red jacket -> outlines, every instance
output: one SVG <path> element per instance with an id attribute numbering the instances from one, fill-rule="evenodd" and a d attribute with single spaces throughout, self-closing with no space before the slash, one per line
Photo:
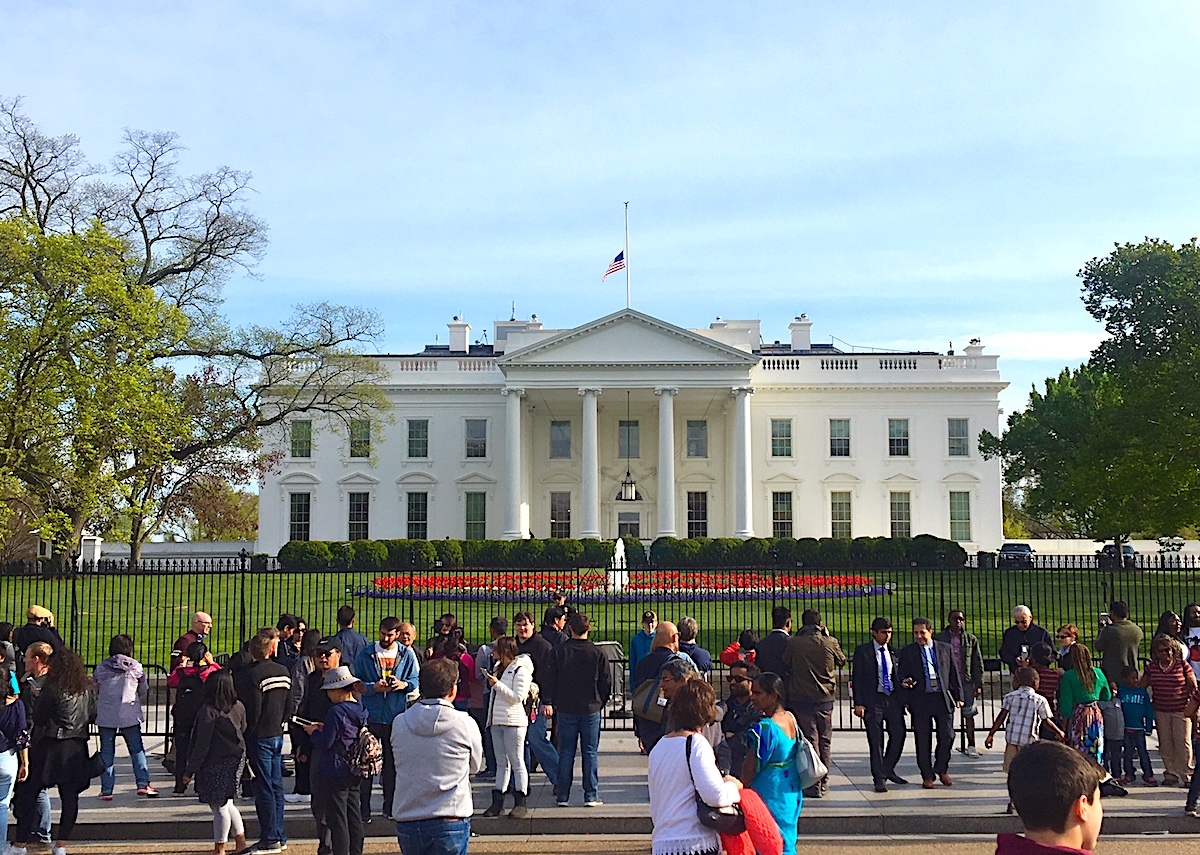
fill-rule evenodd
<path id="1" fill-rule="evenodd" d="M 719 657 L 719 661 L 727 666 L 730 666 L 741 660 L 754 664 L 755 660 L 755 650 L 747 651 L 744 655 L 739 643 L 736 640 L 723 650 Z"/>

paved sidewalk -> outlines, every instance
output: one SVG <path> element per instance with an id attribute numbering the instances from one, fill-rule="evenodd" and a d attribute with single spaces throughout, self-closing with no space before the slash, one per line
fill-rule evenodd
<path id="1" fill-rule="evenodd" d="M 955 786 L 923 791 L 910 747 L 897 772 L 915 783 L 880 794 L 873 793 L 864 733 L 835 733 L 829 795 L 821 800 L 805 800 L 800 826 L 801 836 L 880 835 L 984 835 L 1021 830 L 1018 818 L 1003 814 L 1007 798 L 1001 763 L 1003 744 L 974 761 L 956 752 L 949 769 Z M 584 809 L 577 766 L 571 808 L 558 808 L 545 775 L 535 772 L 531 787 L 531 815 L 525 820 L 476 818 L 472 830 L 483 836 L 611 834 L 626 837 L 651 833 L 645 772 L 646 764 L 632 735 L 607 733 L 602 736 L 600 771 L 602 807 Z M 162 744 L 148 739 L 154 783 L 164 795 L 154 801 L 137 797 L 122 741 L 118 743 L 117 786 L 113 802 L 100 802 L 97 785 L 82 795 L 80 819 L 75 837 L 79 840 L 211 840 L 211 813 L 193 797 L 172 798 L 171 783 L 159 762 Z M 1183 816 L 1184 789 L 1134 787 L 1127 798 L 1105 799 L 1104 834 L 1200 834 L 1200 821 Z M 308 805 L 287 805 L 286 824 L 289 837 L 301 840 L 314 836 Z M 391 824 L 377 818 L 367 827 L 370 837 L 390 837 L 394 832 Z M 490 801 L 490 784 L 475 784 L 475 805 L 480 812 Z M 253 802 L 243 799 L 238 805 L 249 826 L 255 826 Z M 376 786 L 375 810 L 382 800 Z"/>

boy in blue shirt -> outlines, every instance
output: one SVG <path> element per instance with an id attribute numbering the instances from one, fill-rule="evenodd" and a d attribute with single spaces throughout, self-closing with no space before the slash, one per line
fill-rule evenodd
<path id="1" fill-rule="evenodd" d="M 1136 751 L 1141 766 L 1143 783 L 1149 786 L 1158 786 L 1158 781 L 1153 773 L 1153 768 L 1146 745 L 1146 738 L 1153 732 L 1154 716 L 1148 691 L 1135 685 L 1140 680 L 1137 667 L 1127 666 L 1121 671 L 1119 687 L 1119 698 L 1124 715 L 1125 727 L 1124 752 L 1124 777 L 1117 781 L 1122 784 L 1132 783 L 1135 779 L 1134 755 Z"/>

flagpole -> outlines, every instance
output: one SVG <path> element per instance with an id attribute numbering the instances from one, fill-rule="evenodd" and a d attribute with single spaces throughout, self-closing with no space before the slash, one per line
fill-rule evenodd
<path id="1" fill-rule="evenodd" d="M 630 263 L 629 254 L 629 215 L 628 213 L 629 203 L 628 200 L 625 204 L 625 264 L 627 284 L 627 309 L 631 307 Z"/>

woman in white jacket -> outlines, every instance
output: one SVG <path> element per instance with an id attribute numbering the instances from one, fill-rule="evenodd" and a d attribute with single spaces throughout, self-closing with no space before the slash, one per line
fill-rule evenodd
<path id="1" fill-rule="evenodd" d="M 493 657 L 496 662 L 494 672 L 485 674 L 491 690 L 486 722 L 490 730 L 497 760 L 497 773 L 491 806 L 482 814 L 487 817 L 497 817 L 503 810 L 505 793 L 511 780 L 514 794 L 514 806 L 509 816 L 519 818 L 527 817 L 528 774 L 524 761 L 524 742 L 529 721 L 525 708 L 525 701 L 535 689 L 533 682 L 533 665 L 529 655 L 518 653 L 517 640 L 511 636 L 501 636 L 494 644 Z"/>

